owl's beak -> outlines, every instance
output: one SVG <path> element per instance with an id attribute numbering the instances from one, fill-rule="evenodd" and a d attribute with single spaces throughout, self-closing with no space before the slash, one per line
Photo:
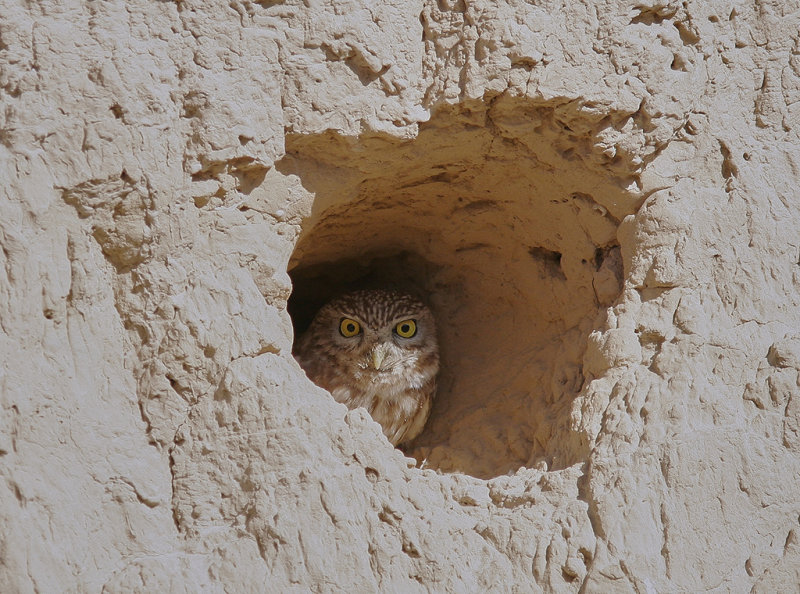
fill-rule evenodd
<path id="1" fill-rule="evenodd" d="M 376 345 L 371 352 L 371 357 L 373 366 L 375 370 L 380 370 L 382 362 L 385 358 L 386 352 L 384 345 Z"/>

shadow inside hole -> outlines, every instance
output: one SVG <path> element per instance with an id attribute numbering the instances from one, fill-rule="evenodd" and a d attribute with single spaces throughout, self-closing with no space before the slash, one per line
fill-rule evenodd
<path id="1" fill-rule="evenodd" d="M 351 291 L 363 289 L 392 289 L 409 293 L 429 304 L 430 289 L 428 285 L 428 279 L 432 278 L 438 268 L 421 257 L 410 252 L 402 252 L 393 255 L 373 256 L 365 255 L 359 258 L 347 259 L 336 262 L 326 262 L 304 267 L 300 266 L 290 271 L 293 288 L 292 294 L 288 301 L 288 310 L 292 320 L 296 337 L 306 331 L 317 311 L 326 303 L 337 296 Z"/>

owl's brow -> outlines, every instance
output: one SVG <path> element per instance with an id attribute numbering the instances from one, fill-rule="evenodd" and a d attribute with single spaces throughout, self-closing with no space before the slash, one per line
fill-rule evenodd
<path id="1" fill-rule="evenodd" d="M 379 291 L 361 291 L 343 296 L 335 302 L 336 307 L 342 312 L 360 320 L 371 326 L 381 327 L 397 319 L 405 319 L 417 317 L 424 311 L 425 307 L 420 301 L 409 295 L 377 290 Z"/>

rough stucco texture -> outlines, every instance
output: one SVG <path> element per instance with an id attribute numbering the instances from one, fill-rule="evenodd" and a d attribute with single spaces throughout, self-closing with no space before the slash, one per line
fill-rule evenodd
<path id="1" fill-rule="evenodd" d="M 339 2 L 4 0 L 0 16 L 0 591 L 5 592 L 356 592 L 789 592 L 800 582 L 800 2 L 792 1 L 366 1 Z M 428 428 L 404 453 L 391 447 L 363 409 L 350 412 L 308 381 L 291 356 L 293 335 L 324 295 L 366 281 L 410 284 L 428 297 L 442 325 L 443 380 Z"/>

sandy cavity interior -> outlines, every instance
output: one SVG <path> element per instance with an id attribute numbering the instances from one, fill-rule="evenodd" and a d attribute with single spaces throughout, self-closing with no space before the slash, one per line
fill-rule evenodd
<path id="1" fill-rule="evenodd" d="M 621 217 L 634 210 L 636 201 L 624 187 L 632 181 L 603 169 L 590 135 L 579 130 L 580 119 L 569 106 L 537 105 L 506 98 L 441 108 L 412 141 L 371 135 L 348 139 L 331 132 L 317 136 L 287 136 L 287 157 L 277 165 L 281 173 L 297 175 L 315 198 L 312 214 L 306 220 L 289 268 L 295 286 L 289 305 L 297 333 L 303 330 L 318 307 L 337 292 L 363 286 L 400 286 L 418 293 L 430 303 L 438 319 L 442 360 L 439 388 L 432 415 L 422 435 L 406 450 L 426 466 L 488 478 L 529 466 L 561 468 L 585 456 L 585 441 L 569 429 L 570 405 L 584 383 L 582 360 L 588 336 L 599 314 L 619 296 L 623 271 L 615 235 Z"/>

